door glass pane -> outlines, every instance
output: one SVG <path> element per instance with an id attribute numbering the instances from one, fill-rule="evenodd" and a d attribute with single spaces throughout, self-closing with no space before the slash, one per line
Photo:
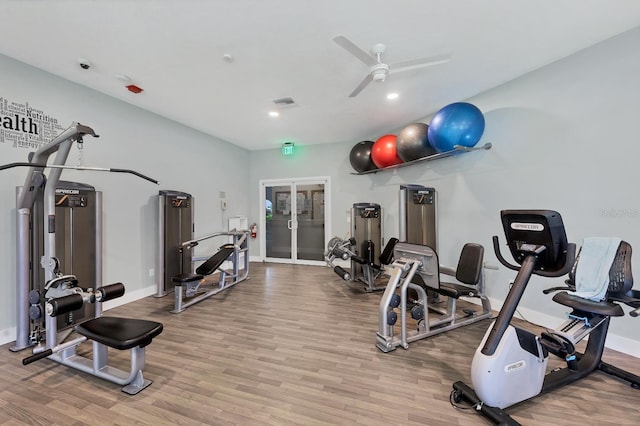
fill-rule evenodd
<path id="1" fill-rule="evenodd" d="M 324 251 L 325 247 L 324 234 L 324 211 L 325 207 L 324 198 L 324 184 L 306 184 L 296 186 L 297 239 L 297 258 L 307 260 L 316 260 L 320 261 L 324 260 Z"/>
<path id="2" fill-rule="evenodd" d="M 265 231 L 266 253 L 266 257 L 291 259 L 291 232 L 289 225 L 291 218 L 291 191 L 290 186 L 265 186 L 266 199 L 265 201 L 266 227 Z"/>

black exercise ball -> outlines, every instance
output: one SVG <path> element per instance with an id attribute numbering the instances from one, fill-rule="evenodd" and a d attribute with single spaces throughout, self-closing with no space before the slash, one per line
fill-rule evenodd
<path id="1" fill-rule="evenodd" d="M 428 138 L 428 132 L 429 126 L 424 123 L 414 123 L 405 127 L 398 133 L 397 138 L 396 147 L 397 155 L 405 162 L 414 160 L 438 153 L 430 144 Z"/>
<path id="2" fill-rule="evenodd" d="M 350 162 L 354 170 L 358 172 L 363 172 L 373 170 L 375 170 L 377 167 L 373 162 L 371 158 L 371 152 L 374 142 L 372 141 L 362 141 L 354 145 L 350 153 Z"/>

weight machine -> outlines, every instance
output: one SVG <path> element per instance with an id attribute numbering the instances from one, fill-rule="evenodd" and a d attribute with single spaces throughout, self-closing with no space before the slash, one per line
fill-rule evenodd
<path id="1" fill-rule="evenodd" d="M 180 313 L 190 306 L 219 293 L 247 279 L 249 274 L 249 261 L 247 239 L 249 230 L 233 230 L 226 232 L 220 232 L 184 242 L 180 246 L 179 250 L 184 259 L 192 259 L 191 250 L 201 242 L 216 237 L 224 236 L 232 238 L 233 242 L 222 245 L 217 252 L 195 269 L 195 273 L 191 272 L 192 268 L 191 263 L 183 260 L 180 267 L 182 272 L 171 279 L 174 284 L 174 309 L 171 313 Z M 205 290 L 201 288 L 205 281 L 205 277 L 218 271 L 218 286 Z M 223 269 L 223 264 L 227 261 L 231 262 L 231 269 Z M 185 297 L 190 299 L 185 302 Z"/>
<path id="2" fill-rule="evenodd" d="M 74 123 L 53 140 L 29 155 L 29 162 L 0 165 L 0 170 L 16 167 L 29 167 L 25 182 L 18 192 L 16 213 L 17 287 L 17 323 L 16 344 L 10 350 L 18 351 L 35 345 L 32 355 L 22 360 L 24 365 L 46 358 L 123 386 L 122 390 L 132 395 L 152 384 L 142 376 L 145 360 L 145 348 L 164 329 L 161 323 L 145 320 L 102 316 L 102 302 L 124 295 L 124 286 L 120 283 L 101 287 L 101 216 L 95 216 L 95 245 L 93 260 L 96 264 L 96 274 L 89 287 L 81 287 L 76 275 L 65 274 L 58 253 L 62 232 L 61 222 L 57 220 L 56 205 L 67 203 L 79 206 L 90 201 L 80 191 L 56 195 L 63 169 L 130 173 L 157 184 L 155 180 L 131 170 L 64 165 L 74 142 L 81 148 L 84 136 L 98 137 L 92 129 L 78 123 Z M 108 365 L 108 347 L 120 350 L 130 349 L 130 369 L 128 373 Z M 76 353 L 78 346 L 85 341 L 92 341 L 92 358 L 87 358 Z M 71 314 L 90 303 L 95 306 L 88 319 Z M 38 263 L 43 270 L 43 277 L 35 280 L 31 273 Z M 69 314 L 64 322 L 65 328 L 61 330 L 57 316 Z M 101 197 L 95 198 L 95 212 L 101 211 Z M 43 252 L 40 262 L 36 260 L 40 244 Z M 47 164 L 48 158 L 55 153 L 52 164 Z M 36 221 L 41 221 L 42 226 L 33 226 Z M 50 168 L 48 176 L 43 172 Z M 80 337 L 73 337 L 74 331 Z M 38 205 L 42 206 L 38 215 Z"/>
<path id="3" fill-rule="evenodd" d="M 463 248 L 456 269 L 440 266 L 436 252 L 428 246 L 405 243 L 399 243 L 395 245 L 389 280 L 379 305 L 379 314 L 378 331 L 376 335 L 376 345 L 382 352 L 390 352 L 400 346 L 408 350 L 409 343 L 479 321 L 491 317 L 490 302 L 484 291 L 483 261 L 484 249 L 480 244 L 467 243 Z M 457 302 L 460 297 L 480 298 L 482 310 L 463 309 L 458 311 Z M 428 290 L 447 297 L 447 307 L 443 311 L 427 294 Z M 416 330 L 409 330 L 408 314 L 416 321 Z M 455 278 L 457 282 L 442 282 L 440 278 L 441 274 Z M 400 311 L 399 336 L 394 330 L 399 317 L 395 309 Z M 414 291 L 418 300 L 410 301 L 410 290 Z M 429 318 L 429 312 L 439 315 Z"/>
<path id="4" fill-rule="evenodd" d="M 369 292 L 383 290 L 385 286 L 380 286 L 376 282 L 384 270 L 384 266 L 390 263 L 394 245 L 398 240 L 394 238 L 390 239 L 381 254 L 380 249 L 382 241 L 382 209 L 378 204 L 370 203 L 355 203 L 351 210 L 351 232 L 352 238 L 344 239 L 334 236 L 328 243 L 324 255 L 325 262 L 343 279 L 347 281 L 360 281 L 365 284 L 364 291 Z M 334 262 L 339 259 L 345 261 L 350 260 L 350 270 L 348 271 Z"/>
<path id="5" fill-rule="evenodd" d="M 371 292 L 384 289 L 384 286 L 380 286 L 376 284 L 377 279 L 382 273 L 385 266 L 391 262 L 393 253 L 393 248 L 399 239 L 391 238 L 379 258 L 379 264 L 372 257 L 362 258 L 356 252 L 354 247 L 356 243 L 354 239 L 350 239 L 346 240 L 338 237 L 333 237 L 328 244 L 324 256 L 325 261 L 333 270 L 336 274 L 346 281 L 354 281 L 352 273 L 340 266 L 335 264 L 335 259 L 350 260 L 352 265 L 351 271 L 355 271 L 357 266 L 361 271 L 357 279 L 366 284 L 365 292 Z M 371 242 L 369 241 L 362 245 L 366 248 L 365 253 L 373 253 Z"/>
<path id="6" fill-rule="evenodd" d="M 173 291 L 174 295 L 174 308 L 171 313 L 180 313 L 190 306 L 248 279 L 249 269 L 248 242 L 249 229 L 232 229 L 227 232 L 218 232 L 197 238 L 193 238 L 194 226 L 194 198 L 188 193 L 170 190 L 160 190 L 159 195 L 159 246 L 157 292 L 155 297 L 162 297 Z M 232 240 L 224 244 L 211 256 L 195 257 L 192 250 L 201 242 L 218 237 L 225 237 Z M 218 288 L 204 288 L 205 277 L 218 272 Z M 204 260 L 193 272 L 193 263 Z M 231 266 L 225 268 L 226 262 L 230 262 Z M 239 226 L 247 227 L 245 222 Z"/>

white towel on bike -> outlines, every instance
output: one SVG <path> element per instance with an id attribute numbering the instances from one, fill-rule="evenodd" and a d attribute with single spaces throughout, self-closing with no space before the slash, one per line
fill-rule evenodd
<path id="1" fill-rule="evenodd" d="M 609 272 L 621 240 L 620 238 L 589 237 L 584 239 L 583 242 L 577 267 L 575 273 L 575 277 L 576 291 L 569 293 L 583 298 L 599 302 L 603 300 L 606 294 L 609 283 Z"/>

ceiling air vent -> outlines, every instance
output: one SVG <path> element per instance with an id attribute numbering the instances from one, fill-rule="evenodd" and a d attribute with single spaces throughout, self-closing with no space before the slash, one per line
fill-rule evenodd
<path id="1" fill-rule="evenodd" d="M 281 107 L 290 107 L 295 105 L 295 104 L 294 100 L 290 97 L 284 97 L 286 98 L 282 98 L 273 100 L 273 102 L 276 106 Z"/>

